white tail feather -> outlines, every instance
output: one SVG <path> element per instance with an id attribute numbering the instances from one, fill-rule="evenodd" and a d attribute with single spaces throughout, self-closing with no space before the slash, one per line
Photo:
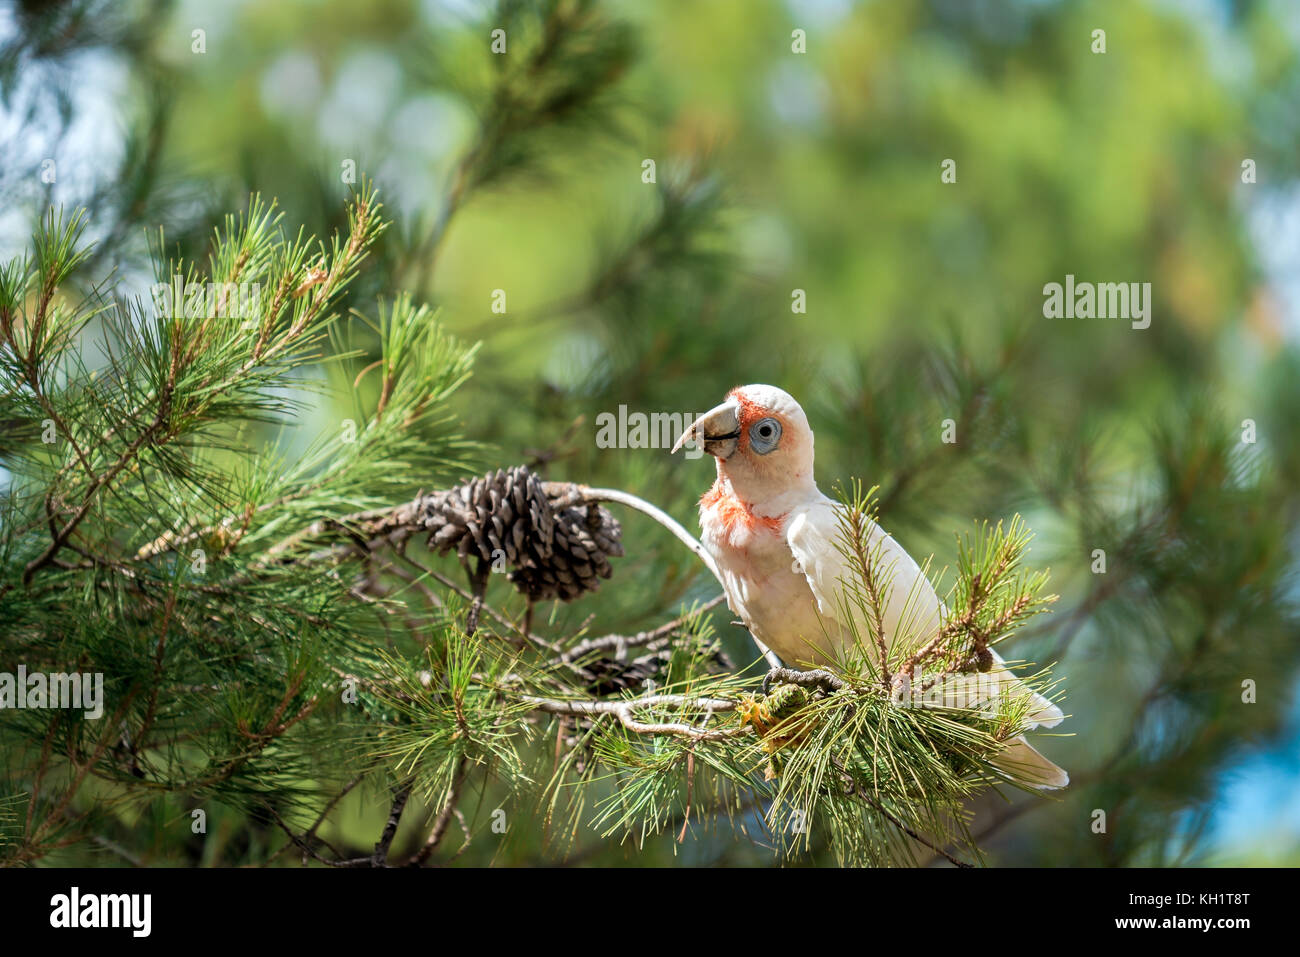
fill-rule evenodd
<path id="1" fill-rule="evenodd" d="M 1012 778 L 1040 789 L 1059 789 L 1068 786 L 1069 782 L 1068 774 L 1032 747 L 1022 735 L 1009 741 L 1006 748 L 993 761 L 994 766 Z"/>

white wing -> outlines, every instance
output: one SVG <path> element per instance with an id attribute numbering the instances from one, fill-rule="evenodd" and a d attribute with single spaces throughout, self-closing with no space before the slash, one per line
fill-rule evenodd
<path id="1" fill-rule="evenodd" d="M 837 546 L 840 504 L 822 495 L 817 501 L 796 511 L 787 527 L 787 541 L 806 578 L 823 616 L 835 620 L 846 635 L 850 633 L 846 616 L 852 616 L 855 634 L 873 650 L 875 637 L 856 602 L 845 600 L 845 583 L 859 580 Z M 868 536 L 868 545 L 878 552 L 882 579 L 887 582 L 882 619 L 885 644 L 894 662 L 930 639 L 940 626 L 944 613 L 943 604 L 921 567 L 894 539 L 873 523 Z M 940 704 L 962 701 L 967 708 L 1004 692 L 1032 694 L 1029 727 L 1055 727 L 1064 717 L 1060 709 L 1045 697 L 1033 692 L 1004 666 L 1003 659 L 994 652 L 994 666 L 987 674 L 953 676 L 935 691 Z"/>

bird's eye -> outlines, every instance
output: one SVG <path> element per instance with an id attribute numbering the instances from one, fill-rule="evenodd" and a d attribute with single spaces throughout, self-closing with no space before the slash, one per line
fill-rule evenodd
<path id="1" fill-rule="evenodd" d="M 766 417 L 753 424 L 749 431 L 749 435 L 751 447 L 757 454 L 764 455 L 775 449 L 779 442 L 782 430 L 778 420 L 771 417 Z"/>

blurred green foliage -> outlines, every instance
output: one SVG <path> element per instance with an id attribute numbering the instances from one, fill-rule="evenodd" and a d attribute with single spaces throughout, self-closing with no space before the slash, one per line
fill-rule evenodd
<path id="1" fill-rule="evenodd" d="M 1284 295 L 1259 244 L 1288 242 L 1300 262 L 1298 238 L 1258 234 L 1271 209 L 1294 205 L 1300 163 L 1300 29 L 1289 3 L 983 2 L 555 2 L 565 27 L 553 36 L 523 3 L 281 2 L 115 6 L 120 30 L 84 43 L 92 55 L 124 63 L 126 81 L 112 105 L 129 143 L 156 122 L 155 147 L 91 169 L 111 190 L 3 182 L 9 212 L 51 201 L 99 201 L 106 236 L 120 235 L 128 291 L 132 230 L 168 222 L 167 241 L 194 255 L 217 218 L 258 190 L 318 235 L 340 226 L 346 162 L 374 180 L 394 224 L 347 295 L 360 311 L 403 290 L 438 307 L 449 331 L 484 344 L 456 407 L 486 466 L 540 461 L 550 477 L 625 488 L 661 505 L 689 526 L 711 470 L 658 449 L 597 449 L 595 415 L 606 411 L 703 412 L 735 384 L 771 381 L 800 398 L 817 433 L 821 487 L 855 476 L 882 487 L 883 524 L 914 554 L 954 560 L 954 532 L 1021 510 L 1039 534 L 1030 560 L 1051 568 L 1063 602 L 1011 655 L 1052 663 L 1065 684 L 1068 736 L 1043 746 L 1075 779 L 1060 801 L 978 807 L 994 862 L 1080 865 L 1296 859 L 1297 822 L 1260 827 L 1260 848 L 1215 846 L 1211 837 L 1224 774 L 1283 728 L 1300 666 L 1293 557 L 1300 511 L 1300 303 Z M 555 611 L 546 627 L 638 630 L 716 588 L 656 525 L 626 516 L 628 555 L 599 596 Z M 1042 287 L 1072 274 L 1082 281 L 1152 283 L 1152 326 L 1134 331 L 1124 320 L 1045 320 Z M 771 853 L 727 832 L 633 851 L 595 839 L 577 841 L 579 863 L 764 863 Z M 278 833 L 232 815 L 202 847 L 203 861 L 256 860 Z M 336 840 L 364 848 L 382 824 L 387 802 L 359 789 L 344 800 Z M 484 832 L 460 860 L 521 864 L 545 859 L 524 824 L 505 843 Z M 4 79 L 61 69 L 46 40 L 7 44 Z M 714 617 L 739 662 L 754 654 L 724 611 Z M 347 411 L 321 408 L 297 426 L 309 435 L 334 427 Z M 15 37 L 31 37 L 50 12 L 19 4 Z M 478 830 L 500 797 L 491 792 L 466 803 Z M 492 56 L 489 31 L 504 23 L 511 53 Z M 1258 705 L 1239 704 L 1242 679 L 1258 681 Z M 1091 832 L 1093 808 L 1108 809 L 1109 833 Z M 28 117 L 56 128 L 73 108 Z M 939 442 L 944 419 L 957 423 L 956 446 Z M 1240 443 L 1245 418 L 1257 423 L 1258 444 Z M 807 31 L 807 54 L 791 52 L 794 29 Z M 1092 573 L 1095 548 L 1107 550 L 1106 576 Z M 791 312 L 794 289 L 806 291 L 807 313 Z M 657 183 L 642 182 L 643 159 L 656 161 Z M 1258 183 L 1242 183 L 1244 159 L 1256 162 Z M 158 862 L 186 857 L 160 840 Z M 1093 52 L 1093 30 L 1105 29 L 1106 53 Z M 956 183 L 940 180 L 946 159 L 956 161 Z M 195 29 L 205 30 L 206 53 L 192 52 Z"/>

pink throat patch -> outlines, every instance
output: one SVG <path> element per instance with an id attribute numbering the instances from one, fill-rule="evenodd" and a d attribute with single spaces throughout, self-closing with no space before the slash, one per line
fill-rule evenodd
<path id="1" fill-rule="evenodd" d="M 763 528 L 773 533 L 780 534 L 786 515 L 768 517 L 756 515 L 750 506 L 732 493 L 725 491 L 719 479 L 701 499 L 701 506 L 713 511 L 727 540 L 732 541 L 741 533 L 749 533 L 759 528 Z"/>

